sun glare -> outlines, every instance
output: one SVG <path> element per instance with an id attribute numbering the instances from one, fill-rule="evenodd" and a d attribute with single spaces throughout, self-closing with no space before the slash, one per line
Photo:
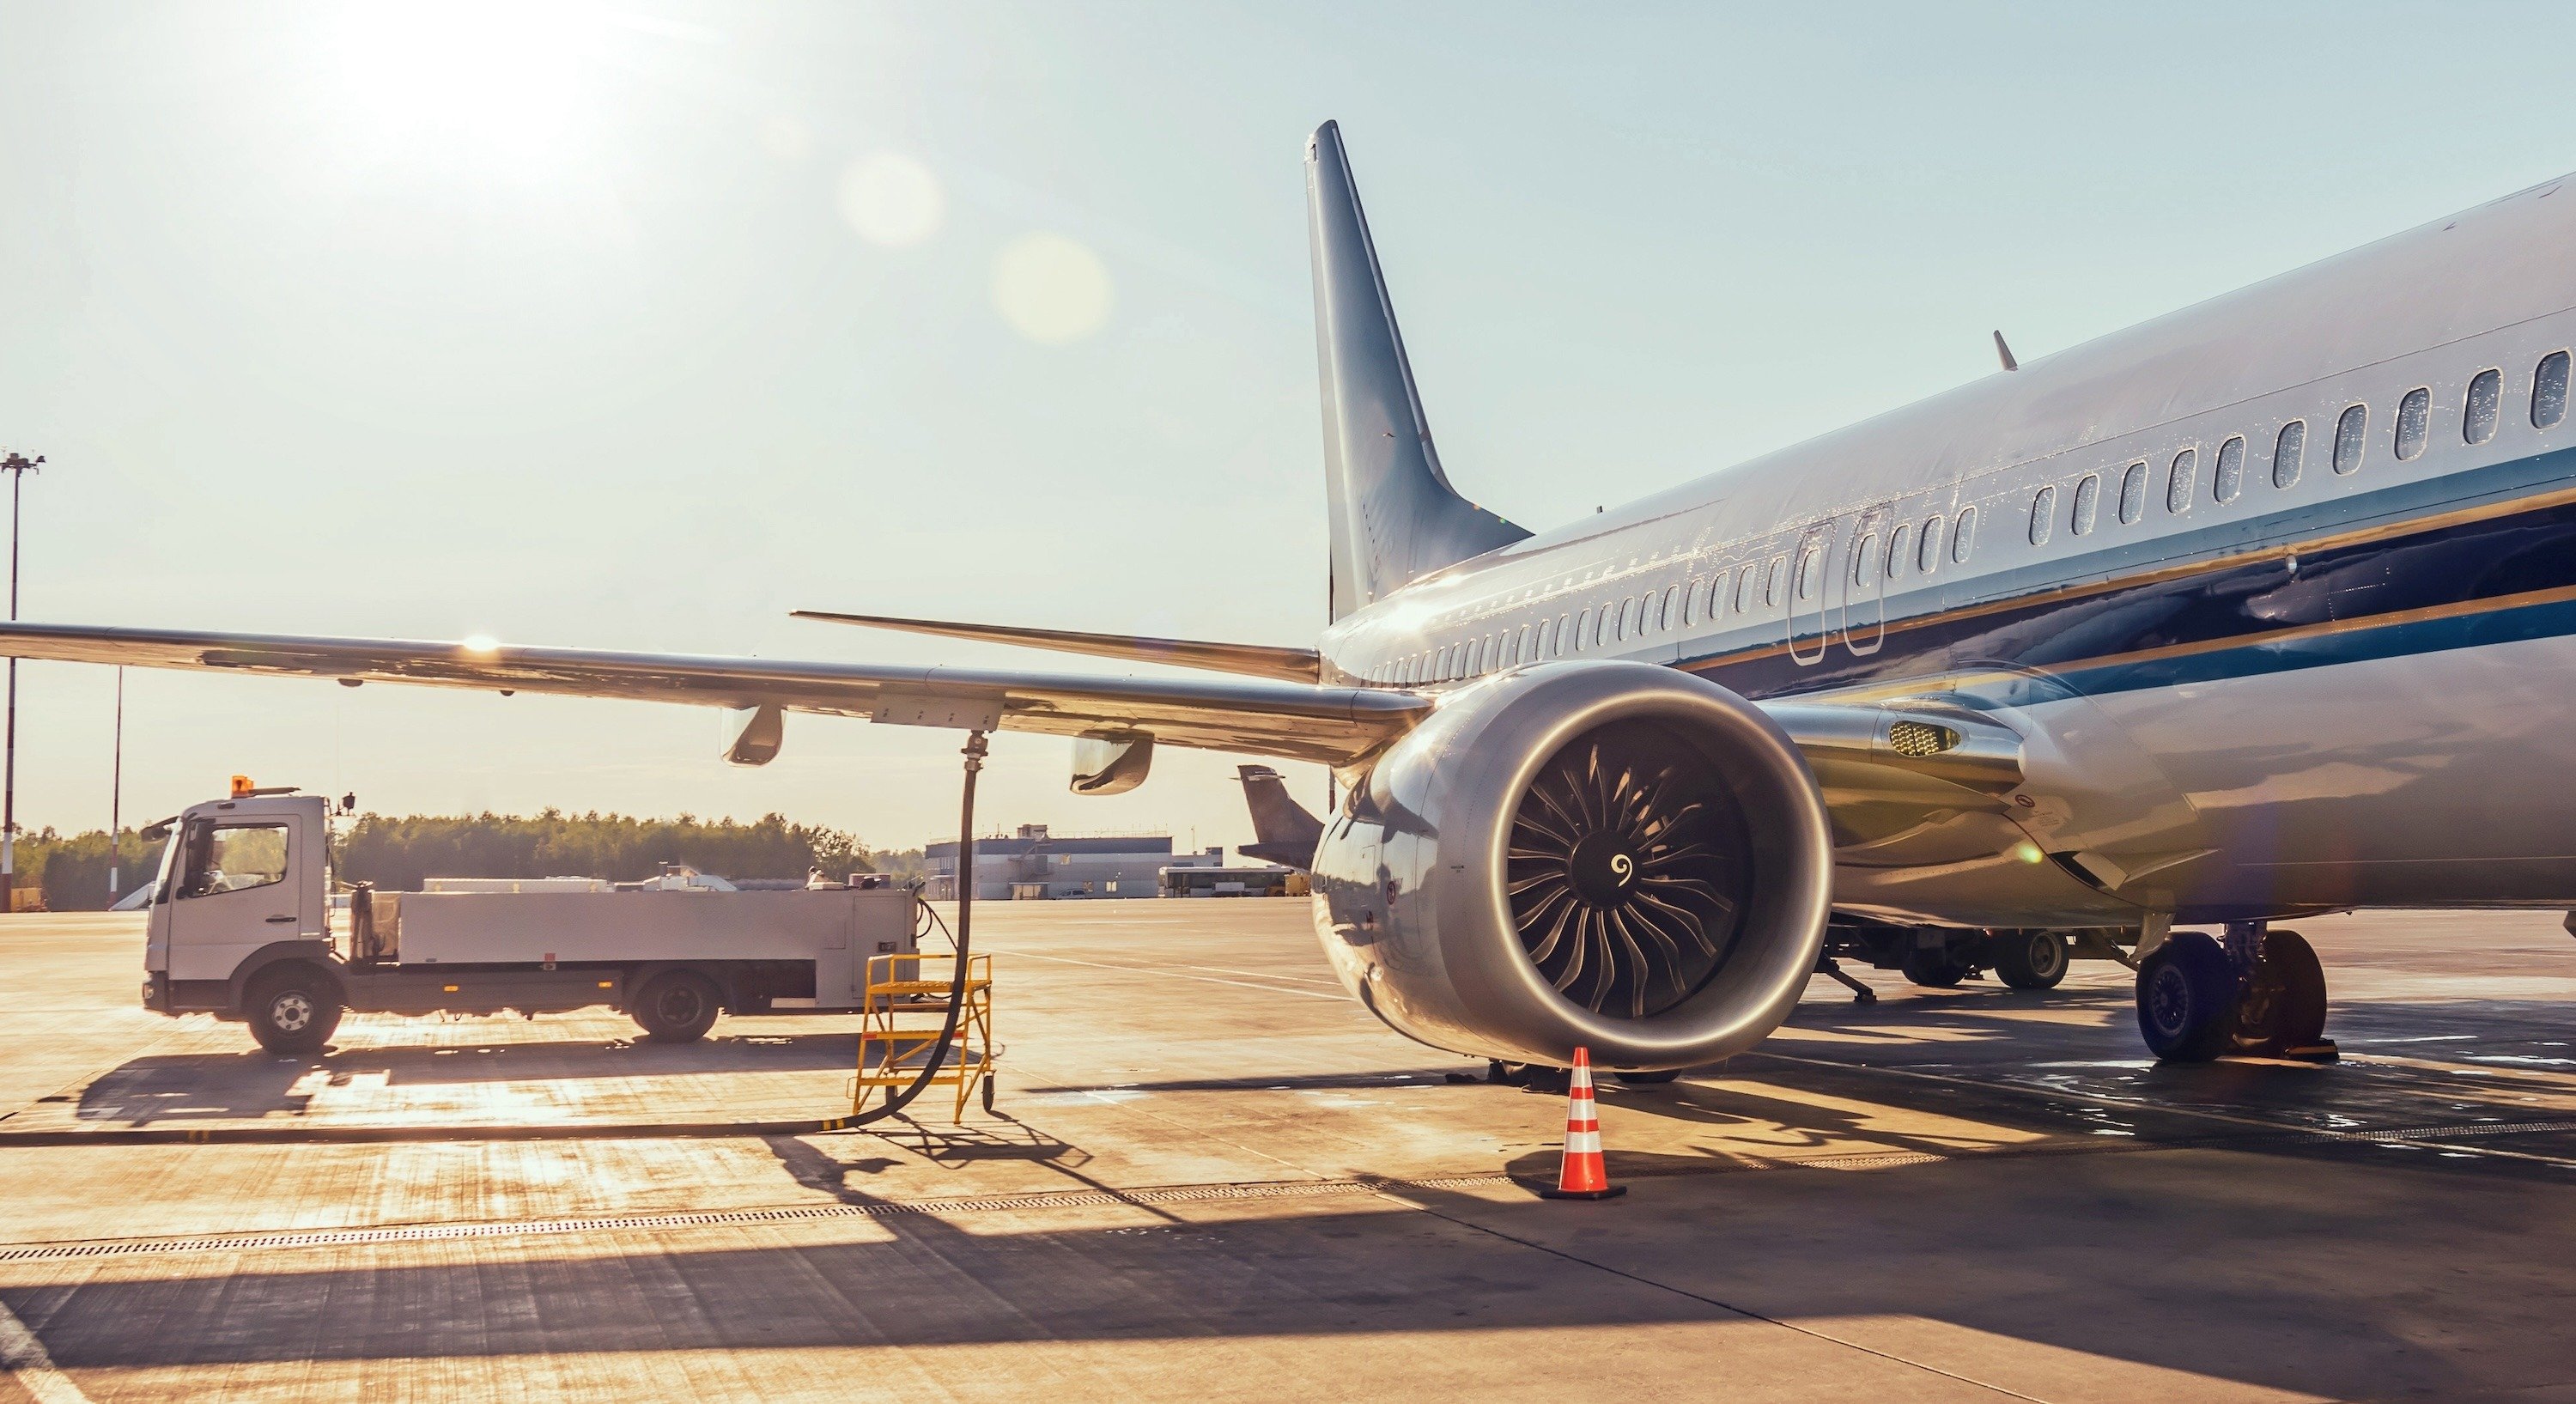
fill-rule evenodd
<path id="1" fill-rule="evenodd" d="M 471 144 L 480 156 L 547 155 L 569 138 L 583 101 L 585 61 L 601 42 L 608 18 L 602 6 L 582 0 L 442 0 L 438 3 L 392 0 L 338 6 L 326 59 L 348 115 L 379 127 L 382 136 L 442 149 Z"/>

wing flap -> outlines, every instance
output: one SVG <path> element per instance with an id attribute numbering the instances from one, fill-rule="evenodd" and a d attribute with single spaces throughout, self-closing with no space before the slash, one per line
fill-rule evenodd
<path id="1" fill-rule="evenodd" d="M 806 610 L 798 610 L 792 617 L 842 624 L 1196 668 L 1307 683 L 1317 682 L 1321 675 L 1321 654 L 1311 649 L 1047 629 Z"/>

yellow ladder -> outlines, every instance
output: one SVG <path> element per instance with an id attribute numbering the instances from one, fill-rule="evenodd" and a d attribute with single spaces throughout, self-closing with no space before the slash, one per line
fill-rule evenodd
<path id="1" fill-rule="evenodd" d="M 860 1113 L 874 1088 L 886 1088 L 888 1099 L 921 1076 L 922 1062 L 936 1051 L 947 998 L 954 982 L 952 978 L 925 978 L 925 963 L 956 960 L 954 954 L 900 953 L 871 956 L 867 962 L 862 1026 L 859 1035 L 857 1071 L 851 1085 L 852 1113 Z M 991 956 L 970 956 L 954 1042 L 944 1063 L 931 1075 L 930 1084 L 956 1088 L 952 1122 L 961 1122 L 968 1099 L 979 1090 L 984 1111 L 994 1110 Z"/>

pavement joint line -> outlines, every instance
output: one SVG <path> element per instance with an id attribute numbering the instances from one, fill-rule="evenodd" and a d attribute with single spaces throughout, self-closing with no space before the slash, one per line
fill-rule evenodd
<path id="1" fill-rule="evenodd" d="M 1442 1176 L 1389 1176 L 1179 1185 L 823 1205 L 803 1205 L 526 1220 L 143 1237 L 0 1246 L 0 1263 L 221 1251 L 242 1251 L 830 1221 L 903 1216 L 1027 1212 L 1060 1209 L 1251 1201 L 1372 1194 L 1394 1198 L 1408 1188 L 1459 1191 L 1536 1187 L 1537 1182 L 1504 1171 Z M 2356 1139 L 2386 1139 L 2302 1132 L 2170 1139 L 2088 1138 L 2032 1145 L 1960 1149 L 1948 1152 L 1904 1150 L 1789 1159 L 1712 1161 L 1684 1166 L 1617 1167 L 1623 1179 L 1671 1179 L 1786 1170 L 1866 1171 L 1989 1159 L 2116 1154 L 2237 1147 L 2268 1142 L 2348 1143 Z M 2475 1127 L 2482 1134 L 2508 1134 L 2576 1130 L 2576 1121 Z M 2422 1128 L 2412 1134 L 2458 1134 L 2462 1128 Z"/>
<path id="2" fill-rule="evenodd" d="M 1356 1003 L 1345 993 L 1328 993 L 1244 980 L 1220 979 L 1212 976 L 1187 974 L 1170 966 L 1125 965 L 1022 951 L 1008 953 L 1015 956 L 1117 971 L 1177 978 L 1348 1003 Z"/>

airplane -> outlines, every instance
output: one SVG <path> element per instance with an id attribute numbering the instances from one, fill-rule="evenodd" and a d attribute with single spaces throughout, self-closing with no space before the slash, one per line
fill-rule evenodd
<path id="1" fill-rule="evenodd" d="M 0 628 L 0 654 L 44 659 L 664 701 L 732 709 L 728 759 L 759 765 L 779 753 L 785 712 L 1076 737 L 1074 789 L 1112 794 L 1143 782 L 1158 744 L 1326 764 L 1339 797 L 1310 829 L 1274 808 L 1272 829 L 1305 836 L 1318 941 L 1347 989 L 1389 1027 L 1427 1045 L 1509 1064 L 1563 1068 L 1579 1045 L 1600 1065 L 1647 1081 L 1752 1047 L 1779 1026 L 1835 944 L 1945 951 L 1964 933 L 2134 941 L 2139 1030 L 2156 1057 L 2178 1061 L 2320 1047 L 2328 998 L 2313 948 L 2276 922 L 2353 907 L 2566 906 L 2576 899 L 2576 842 L 2563 797 L 2576 773 L 2576 732 L 2558 720 L 2576 647 L 2576 427 L 2567 416 L 2576 297 L 2576 189 L 2555 180 L 2065 351 L 2003 365 L 1975 382 L 1573 523 L 1535 534 L 1461 496 L 1434 449 L 1338 127 L 1325 123 L 1305 146 L 1330 529 L 1330 620 L 1311 649 L 814 612 L 813 618 L 1197 669 L 1179 679 L 615 653 L 556 648 L 29 624 Z"/>

